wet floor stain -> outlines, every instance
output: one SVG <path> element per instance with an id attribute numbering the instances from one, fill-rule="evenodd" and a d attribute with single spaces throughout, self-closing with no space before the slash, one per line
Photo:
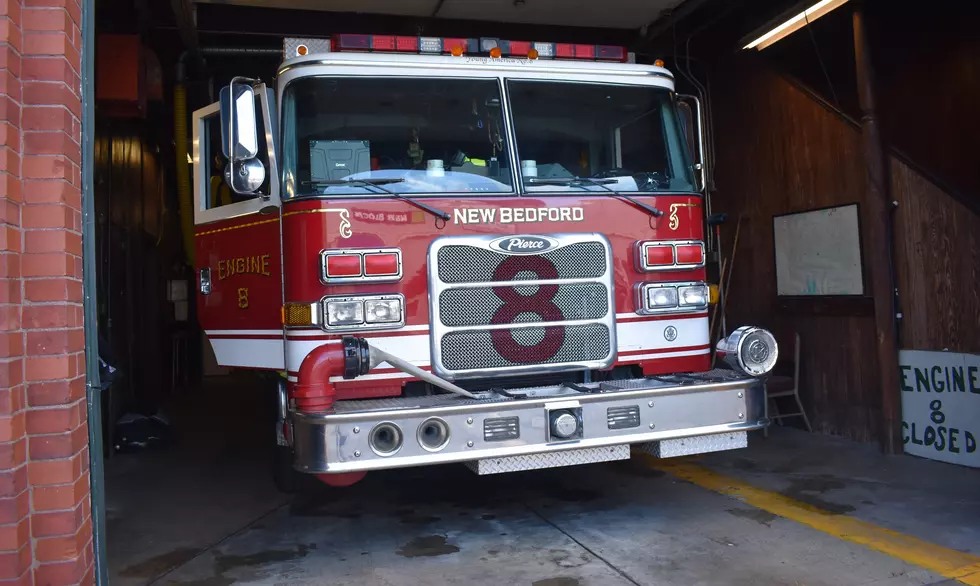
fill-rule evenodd
<path id="1" fill-rule="evenodd" d="M 441 521 L 441 518 L 437 516 L 421 514 L 414 509 L 402 508 L 391 512 L 392 516 L 398 517 L 401 524 L 408 525 L 426 525 Z"/>
<path id="2" fill-rule="evenodd" d="M 125 577 L 152 578 L 160 575 L 174 568 L 181 566 L 201 553 L 202 549 L 192 548 L 178 548 L 169 552 L 149 558 L 126 568 L 120 572 L 120 575 Z"/>
<path id="3" fill-rule="evenodd" d="M 450 554 L 459 552 L 459 547 L 448 543 L 445 535 L 430 535 L 418 537 L 401 546 L 396 553 L 401 556 L 410 558 L 419 557 L 430 557 Z"/>
<path id="4" fill-rule="evenodd" d="M 551 561 L 560 567 L 565 568 L 575 568 L 589 563 L 591 559 L 587 553 L 574 554 L 564 550 L 553 549 L 549 551 L 549 557 Z"/>
<path id="5" fill-rule="evenodd" d="M 762 525 L 769 527 L 771 526 L 771 522 L 777 518 L 776 515 L 764 510 L 752 508 L 753 509 L 727 509 L 726 512 L 732 515 L 754 521 Z"/>
<path id="6" fill-rule="evenodd" d="M 534 581 L 531 586 L 580 586 L 581 582 L 577 578 L 563 577 L 553 577 L 540 580 Z"/>
<path id="7" fill-rule="evenodd" d="M 205 578 L 187 581 L 168 581 L 167 584 L 171 586 L 229 586 L 235 582 L 235 578 L 229 578 L 222 576 L 214 576 Z"/>
<path id="8" fill-rule="evenodd" d="M 812 506 L 834 515 L 840 515 L 855 511 L 855 506 L 829 501 L 820 496 L 828 491 L 846 488 L 845 483 L 839 479 L 824 475 L 791 478 L 790 486 L 779 492 L 783 495 Z"/>
<path id="9" fill-rule="evenodd" d="M 214 575 L 205 578 L 186 581 L 168 581 L 171 586 L 228 586 L 239 580 L 249 580 L 261 576 L 262 572 L 257 570 L 267 564 L 287 562 L 306 557 L 312 551 L 316 549 L 316 544 L 298 544 L 292 549 L 272 549 L 245 555 L 230 555 L 214 552 Z M 232 577 L 224 575 L 231 570 L 239 570 L 239 575 Z M 241 575 L 243 568 L 247 576 Z"/>
<path id="10" fill-rule="evenodd" d="M 306 557 L 311 551 L 316 549 L 316 544 L 299 544 L 293 549 L 272 549 L 245 555 L 235 555 L 215 554 L 215 560 L 218 575 L 229 571 L 237 568 L 261 566 L 266 564 L 286 562 Z"/>
<path id="11" fill-rule="evenodd" d="M 363 511 L 360 505 L 348 503 L 340 503 L 335 501 L 329 502 L 320 502 L 314 499 L 294 501 L 289 508 L 289 515 L 295 517 L 332 517 L 348 519 L 358 519 L 362 517 Z"/>
<path id="12" fill-rule="evenodd" d="M 442 519 L 436 516 L 411 514 L 401 517 L 400 522 L 401 524 L 410 525 L 426 525 L 438 522 Z"/>

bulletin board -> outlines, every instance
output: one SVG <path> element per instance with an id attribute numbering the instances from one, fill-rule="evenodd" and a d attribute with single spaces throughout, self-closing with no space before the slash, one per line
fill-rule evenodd
<path id="1" fill-rule="evenodd" d="M 859 296 L 864 294 L 864 283 L 862 263 L 858 203 L 775 216 L 773 221 L 777 290 L 778 296 Z"/>

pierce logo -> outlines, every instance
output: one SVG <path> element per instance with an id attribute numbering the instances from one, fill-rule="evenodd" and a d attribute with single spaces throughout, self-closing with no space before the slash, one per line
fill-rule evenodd
<path id="1" fill-rule="evenodd" d="M 525 235 L 519 236 L 509 236 L 496 239 L 489 243 L 489 247 L 503 253 L 515 255 L 527 255 L 540 254 L 558 247 L 558 241 L 546 237 Z"/>

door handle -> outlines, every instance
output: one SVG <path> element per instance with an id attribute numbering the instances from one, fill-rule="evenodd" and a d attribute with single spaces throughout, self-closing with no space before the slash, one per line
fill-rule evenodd
<path id="1" fill-rule="evenodd" d="M 205 295 L 209 295 L 212 290 L 211 271 L 212 270 L 208 267 L 200 269 L 200 290 L 201 294 Z"/>

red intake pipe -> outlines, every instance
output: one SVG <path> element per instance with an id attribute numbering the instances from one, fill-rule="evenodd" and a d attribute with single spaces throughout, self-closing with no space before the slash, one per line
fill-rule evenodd
<path id="1" fill-rule="evenodd" d="M 293 387 L 293 396 L 298 411 L 308 412 L 325 411 L 332 408 L 337 392 L 329 380 L 331 376 L 344 373 L 345 356 L 343 344 L 323 344 L 309 353 L 302 362 L 298 376 L 298 381 Z"/>

